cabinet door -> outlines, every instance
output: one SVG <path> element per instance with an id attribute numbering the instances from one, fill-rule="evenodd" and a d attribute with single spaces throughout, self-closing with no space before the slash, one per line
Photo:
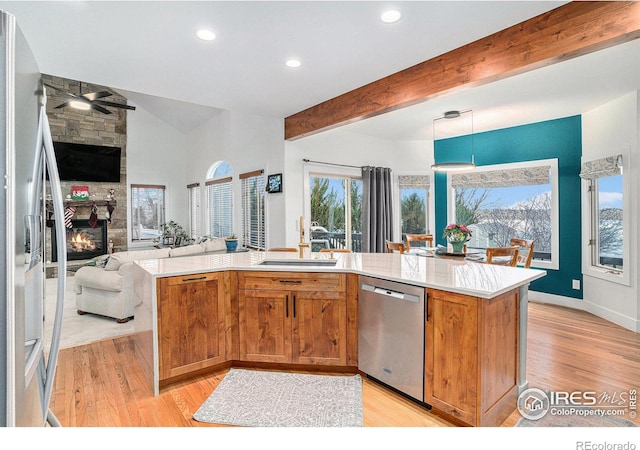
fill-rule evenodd
<path id="1" fill-rule="evenodd" d="M 224 291 L 219 273 L 163 278 L 159 281 L 158 313 L 158 322 L 160 379 L 166 379 L 224 362 L 225 354 L 224 325 Z"/>
<path id="2" fill-rule="evenodd" d="M 291 346 L 290 341 L 291 333 L 292 297 L 288 291 L 250 290 L 241 290 L 239 297 L 239 309 L 240 359 L 244 361 L 253 361 L 282 363 L 291 361 Z"/>
<path id="3" fill-rule="evenodd" d="M 478 362 L 478 325 L 477 298 L 438 291 L 429 294 L 429 319 L 427 323 L 425 349 L 426 354 L 425 369 L 425 401 L 435 407 L 471 425 L 476 425 Z"/>
<path id="4" fill-rule="evenodd" d="M 292 362 L 303 364 L 336 365 L 346 365 L 347 332 L 346 319 L 346 297 L 344 293 L 334 292 L 310 292 L 292 291 L 292 312 L 293 316 L 292 329 Z"/>

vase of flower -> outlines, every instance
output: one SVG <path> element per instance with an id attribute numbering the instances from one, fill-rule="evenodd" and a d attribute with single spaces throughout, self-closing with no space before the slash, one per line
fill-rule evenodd
<path id="1" fill-rule="evenodd" d="M 450 245 L 451 244 L 453 254 L 454 253 L 463 253 L 464 249 L 465 241 L 449 241 Z"/>
<path id="2" fill-rule="evenodd" d="M 451 245 L 453 253 L 464 253 L 464 246 L 471 238 L 472 234 L 470 229 L 464 225 L 460 224 L 453 223 L 448 225 L 444 230 L 443 236 Z"/>

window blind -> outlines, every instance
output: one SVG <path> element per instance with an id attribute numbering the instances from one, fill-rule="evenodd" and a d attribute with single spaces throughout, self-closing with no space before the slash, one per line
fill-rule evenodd
<path id="1" fill-rule="evenodd" d="M 241 211 L 242 225 L 242 246 L 249 248 L 263 250 L 265 249 L 265 213 L 264 208 L 265 186 L 265 178 L 262 170 L 240 174 L 241 184 L 242 212 Z"/>
<path id="2" fill-rule="evenodd" d="M 471 173 L 467 173 L 453 174 L 451 184 L 453 188 L 487 188 L 545 184 L 549 184 L 550 166 L 538 166 L 536 167 L 530 167 L 491 171 L 479 171 Z"/>
<path id="3" fill-rule="evenodd" d="M 220 180 L 210 180 L 206 182 L 207 196 L 207 219 L 208 234 L 212 237 L 225 237 L 233 234 L 232 218 L 233 206 L 232 183 L 232 178 L 228 177 Z"/>
<path id="4" fill-rule="evenodd" d="M 428 175 L 398 175 L 398 183 L 399 189 L 424 189 L 428 190 L 430 185 L 430 179 Z"/>
<path id="5" fill-rule="evenodd" d="M 583 162 L 581 168 L 580 177 L 584 179 L 594 179 L 604 177 L 619 175 L 622 173 L 622 155 L 614 155 L 606 158 Z"/>
<path id="6" fill-rule="evenodd" d="M 195 183 L 187 186 L 188 194 L 189 220 L 189 234 L 191 238 L 196 238 L 200 236 L 200 200 L 201 194 L 200 183 Z"/>

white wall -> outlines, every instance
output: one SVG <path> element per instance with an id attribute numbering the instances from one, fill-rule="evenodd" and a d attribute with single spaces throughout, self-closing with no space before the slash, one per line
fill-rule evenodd
<path id="1" fill-rule="evenodd" d="M 185 188 L 186 184 L 184 160 L 186 156 L 186 136 L 182 133 L 159 119 L 138 105 L 136 111 L 127 114 L 127 148 L 126 163 L 127 167 L 128 199 L 131 184 L 141 184 L 162 185 L 166 186 L 166 204 L 165 217 L 167 221 L 174 220 L 184 227 L 188 225 L 185 221 L 188 213 Z M 131 223 L 131 204 L 127 201 L 127 209 L 128 223 Z M 131 229 L 127 233 L 128 247 L 134 247 L 131 241 Z"/>
<path id="2" fill-rule="evenodd" d="M 284 168 L 283 154 L 284 144 L 284 123 L 282 119 L 271 118 L 229 111 L 223 111 L 188 133 L 186 137 L 187 149 L 185 153 L 185 163 L 186 181 L 183 186 L 186 199 L 186 184 L 199 182 L 202 190 L 201 211 L 201 229 L 204 235 L 206 231 L 206 195 L 205 182 L 208 169 L 215 162 L 223 160 L 232 164 L 234 176 L 234 232 L 239 235 L 241 226 L 240 189 L 239 174 L 261 169 L 265 170 L 265 174 L 282 173 Z M 266 194 L 265 206 L 267 231 L 267 246 L 273 246 L 272 242 L 278 242 L 283 231 L 285 204 L 283 194 Z"/>
<path id="3" fill-rule="evenodd" d="M 627 285 L 606 279 L 588 267 L 589 254 L 583 255 L 583 286 L 585 309 L 597 315 L 634 331 L 640 331 L 640 303 L 638 287 L 638 268 L 637 264 L 639 252 L 638 231 L 638 216 L 640 208 L 639 183 L 639 171 L 638 160 L 640 156 L 638 133 L 640 129 L 640 97 L 637 92 L 633 92 L 590 111 L 582 115 L 583 161 L 622 154 L 624 163 L 623 171 L 625 184 L 623 194 L 627 202 L 623 205 L 628 232 L 625 236 L 625 246 L 628 250 L 628 255 L 624 261 L 624 271 L 629 274 L 629 281 Z M 589 219 L 588 202 L 585 194 L 583 198 L 583 242 L 589 241 Z"/>

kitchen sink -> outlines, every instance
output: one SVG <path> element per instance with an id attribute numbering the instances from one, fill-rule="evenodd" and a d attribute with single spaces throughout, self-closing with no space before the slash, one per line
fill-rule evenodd
<path id="1" fill-rule="evenodd" d="M 338 260 L 322 259 L 274 259 L 272 260 L 264 260 L 258 264 L 260 265 L 287 266 L 335 266 Z"/>

